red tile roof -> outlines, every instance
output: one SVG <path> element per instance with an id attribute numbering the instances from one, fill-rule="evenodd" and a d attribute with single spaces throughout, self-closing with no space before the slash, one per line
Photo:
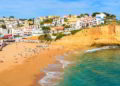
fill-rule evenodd
<path id="1" fill-rule="evenodd" d="M 64 27 L 63 26 L 59 26 L 54 28 L 57 30 L 64 30 Z"/>

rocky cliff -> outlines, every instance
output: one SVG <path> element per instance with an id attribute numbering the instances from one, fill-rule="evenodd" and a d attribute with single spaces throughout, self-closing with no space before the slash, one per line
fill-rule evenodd
<path id="1" fill-rule="evenodd" d="M 84 46 L 100 45 L 119 45 L 120 43 L 120 26 L 117 26 L 112 24 L 110 25 L 103 26 L 97 27 L 89 28 L 81 30 L 81 31 L 74 35 L 65 37 L 57 42 L 57 44 L 63 45 L 66 46 L 74 47 L 76 48 Z"/>

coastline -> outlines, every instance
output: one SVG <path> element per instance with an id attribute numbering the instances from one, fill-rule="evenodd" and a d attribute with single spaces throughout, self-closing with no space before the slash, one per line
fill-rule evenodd
<path id="1" fill-rule="evenodd" d="M 77 51 L 83 51 L 87 49 L 91 49 L 97 46 L 93 46 L 93 44 L 103 44 L 101 43 L 108 44 L 120 44 L 118 36 L 113 36 L 111 37 L 111 34 L 107 34 L 110 35 L 110 36 L 104 36 L 104 31 L 102 26 L 101 28 L 103 29 L 97 29 L 97 30 L 93 28 L 94 29 L 88 29 L 81 31 L 76 34 L 72 36 L 67 36 L 63 38 L 62 39 L 55 42 L 52 42 L 51 45 L 50 44 L 48 48 L 45 48 L 43 49 L 35 55 L 34 54 L 29 56 L 26 56 L 28 57 L 24 59 L 20 57 L 20 59 L 17 59 L 21 62 L 19 63 L 15 63 L 13 66 L 10 62 L 8 65 L 11 65 L 7 67 L 0 72 L 0 86 L 7 86 L 5 85 L 12 86 L 40 86 L 35 82 L 37 81 L 41 78 L 45 77 L 44 76 L 43 70 L 49 66 L 47 65 L 54 64 L 56 61 L 56 56 L 61 56 L 67 53 L 72 52 L 77 53 Z M 109 28 L 107 27 L 105 26 L 105 28 Z M 8 56 L 6 59 L 9 58 Z M 28 46 L 28 45 L 29 44 L 25 45 Z M 35 43 L 34 46 L 36 46 Z M 10 48 L 9 51 L 11 51 Z M 39 79 L 37 79 L 38 76 Z M 23 43 L 22 46 L 24 45 Z M 69 53 L 71 54 L 73 53 Z M 4 66 L 3 64 L 2 66 Z M 99 32 L 100 31 L 102 32 Z M 96 34 L 93 34 L 94 33 Z M 87 34 L 89 35 L 86 35 Z M 21 48 L 21 45 L 20 46 Z M 15 49 L 16 51 L 16 48 Z"/>
<path id="2" fill-rule="evenodd" d="M 53 57 L 57 54 L 59 54 L 63 52 L 58 50 L 57 52 L 57 49 L 52 49 L 50 52 L 47 48 L 46 50 L 40 51 L 42 52 L 37 55 L 30 57 L 23 62 L 22 64 L 17 64 L 19 65 L 14 66 L 14 68 L 7 68 L 9 69 L 1 72 L 0 73 L 0 80 L 3 81 L 4 83 L 2 83 L 1 81 L 0 85 L 2 86 L 6 86 L 2 84 L 6 83 L 8 83 L 12 85 L 10 86 L 14 86 L 18 85 L 16 86 L 21 86 L 22 83 L 22 86 L 26 86 L 27 84 L 27 86 L 31 85 L 34 79 L 35 79 L 34 74 L 36 75 L 40 73 L 40 69 L 41 69 L 45 68 L 48 64 L 52 64 L 55 60 L 55 57 Z M 38 57 L 45 57 L 45 58 L 41 60 L 42 59 Z M 48 53 L 48 55 L 45 54 Z M 55 53 L 56 52 L 58 53 Z M 16 85 L 15 84 L 16 82 Z"/>
<path id="3" fill-rule="evenodd" d="M 43 68 L 47 68 L 49 64 L 52 64 L 56 63 L 56 56 L 60 56 L 64 54 L 69 52 L 72 49 L 68 50 L 68 48 L 64 48 L 63 50 L 63 46 L 61 49 L 61 47 L 57 48 L 58 47 L 54 48 L 56 47 L 52 48 L 45 49 L 38 54 L 34 56 L 32 56 L 28 58 L 26 58 L 23 62 L 19 64 L 11 65 L 11 67 L 8 67 L 7 70 L 4 70 L 0 72 L 0 77 L 1 75 L 0 79 L 1 83 L 0 81 L 0 86 L 6 86 L 6 82 L 7 84 L 8 82 L 9 86 L 32 86 L 32 84 L 34 84 L 33 86 L 38 85 L 34 82 L 36 82 L 36 77 L 37 77 L 41 78 L 43 75 L 44 77 L 44 73 L 40 71 L 43 70 L 45 69 Z M 40 74 L 40 77 L 39 76 Z"/>
<path id="4" fill-rule="evenodd" d="M 63 79 L 64 79 L 64 68 L 65 70 L 68 66 L 69 65 L 74 64 L 72 62 L 65 58 L 68 57 L 69 59 L 70 56 L 74 54 L 74 52 L 67 52 L 69 53 L 65 53 L 59 56 L 56 56 L 56 61 L 52 64 L 48 65 L 48 67 L 44 68 L 44 70 L 43 71 L 45 75 L 43 76 L 45 77 L 38 77 L 38 79 L 37 79 L 35 84 L 32 86 L 49 86 L 47 85 L 51 86 L 55 85 L 55 86 L 60 83 L 58 82 Z M 40 75 L 42 74 L 38 75 L 38 76 L 42 76 Z"/>
<path id="5" fill-rule="evenodd" d="M 80 50 L 81 47 L 77 45 L 79 47 L 74 49 L 73 47 L 73 50 L 77 52 L 77 50 L 80 54 L 80 51 L 86 51 L 84 53 L 97 51 L 101 50 L 110 49 L 119 48 L 120 46 L 119 37 L 117 35 L 118 33 L 111 34 L 113 35 L 111 36 L 109 35 L 109 26 L 107 27 L 105 26 L 105 30 L 103 30 L 104 28 L 102 27 L 101 29 L 100 27 L 98 31 L 94 30 L 96 31 L 93 30 L 94 31 L 89 30 L 92 32 L 87 32 L 93 35 L 90 36 L 90 38 L 88 36 L 88 38 L 84 36 L 83 35 L 83 39 L 84 37 L 88 39 L 89 39 L 92 39 L 87 41 L 90 43 L 86 43 L 87 42 L 84 38 L 83 43 L 84 43 L 86 44 L 82 46 L 84 47 L 84 48 Z M 39 80 L 35 82 L 38 83 L 38 81 L 39 81 L 44 78 L 39 78 Z M 104 32 L 105 31 L 108 33 L 105 35 L 103 34 Z M 47 85 L 43 85 L 41 86 L 46 86 Z M 106 31 L 107 28 L 108 30 Z M 92 33 L 94 33 L 96 34 L 94 34 Z M 80 38 L 79 40 L 81 40 Z M 42 85 L 38 85 L 40 86 Z M 51 84 L 50 86 L 52 86 Z M 118 30 L 118 27 L 117 28 Z M 98 32 L 96 33 L 95 32 Z"/>

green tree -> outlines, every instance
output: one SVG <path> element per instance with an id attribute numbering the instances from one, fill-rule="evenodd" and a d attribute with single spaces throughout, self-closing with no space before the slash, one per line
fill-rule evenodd
<path id="1" fill-rule="evenodd" d="M 9 18 L 16 18 L 13 16 L 9 16 Z"/>
<path id="2" fill-rule="evenodd" d="M 120 20 L 116 20 L 116 22 L 119 26 L 120 24 Z"/>
<path id="3" fill-rule="evenodd" d="M 50 35 L 51 34 L 45 34 L 44 37 L 46 41 L 52 41 L 52 39 Z"/>
<path id="4" fill-rule="evenodd" d="M 50 31 L 50 27 L 44 26 L 43 28 L 42 26 L 42 30 L 45 32 L 43 33 L 49 33 Z"/>
<path id="5" fill-rule="evenodd" d="M 64 28 L 70 28 L 70 25 L 65 25 Z"/>
<path id="6" fill-rule="evenodd" d="M 79 18 L 86 16 L 89 16 L 89 14 L 87 13 L 83 14 L 80 14 L 80 15 L 76 17 Z"/>
<path id="7" fill-rule="evenodd" d="M 40 25 L 44 25 L 44 22 L 40 22 Z"/>
<path id="8" fill-rule="evenodd" d="M 43 29 L 41 30 L 50 30 L 50 27 L 45 26 L 41 28 Z"/>
<path id="9" fill-rule="evenodd" d="M 112 20 L 116 20 L 116 15 L 104 12 L 104 13 L 106 16 L 105 20 L 108 21 L 110 20 L 108 19 Z"/>
<path id="10" fill-rule="evenodd" d="M 89 16 L 89 14 L 87 13 L 83 14 L 86 16 Z"/>
<path id="11" fill-rule="evenodd" d="M 52 41 L 52 39 L 50 35 L 48 34 L 44 34 L 46 35 L 42 35 L 37 38 L 42 42 L 48 41 L 46 42 L 51 41 Z"/>
<path id="12" fill-rule="evenodd" d="M 1 25 L 2 28 L 5 29 L 7 28 L 6 25 Z"/>
<path id="13" fill-rule="evenodd" d="M 37 38 L 42 42 L 44 41 L 44 35 L 41 35 Z"/>
<path id="14" fill-rule="evenodd" d="M 45 18 L 44 23 L 52 23 L 53 21 L 53 19 L 46 19 Z"/>
<path id="15" fill-rule="evenodd" d="M 108 17 L 110 17 L 112 14 L 106 12 L 102 12 Z"/>
<path id="16" fill-rule="evenodd" d="M 72 36 L 73 35 L 80 31 L 81 30 L 74 30 L 72 31 L 71 32 Z"/>
<path id="17" fill-rule="evenodd" d="M 64 26 L 66 26 L 66 24 L 61 25 Z"/>
<path id="18" fill-rule="evenodd" d="M 65 36 L 63 33 L 58 33 L 60 34 L 56 34 L 56 40 L 60 39 Z"/>
<path id="19" fill-rule="evenodd" d="M 113 15 L 109 16 L 113 19 L 116 19 L 116 15 L 111 14 Z"/>
<path id="20" fill-rule="evenodd" d="M 66 18 L 63 19 L 65 20 L 63 21 L 68 22 L 68 19 Z"/>
<path id="21" fill-rule="evenodd" d="M 28 21 L 33 21 L 33 19 L 28 19 Z"/>

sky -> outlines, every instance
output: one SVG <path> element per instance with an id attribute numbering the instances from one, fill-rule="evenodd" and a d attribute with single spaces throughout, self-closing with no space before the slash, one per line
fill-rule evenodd
<path id="1" fill-rule="evenodd" d="M 118 16 L 119 18 L 120 16 L 120 0 L 0 0 L 0 17 L 5 16 L 14 16 L 20 18 L 30 18 L 42 16 L 55 15 L 61 16 L 71 14 L 78 14 L 78 15 L 82 13 L 87 13 L 92 14 L 94 12 L 106 12 L 114 14 Z"/>

